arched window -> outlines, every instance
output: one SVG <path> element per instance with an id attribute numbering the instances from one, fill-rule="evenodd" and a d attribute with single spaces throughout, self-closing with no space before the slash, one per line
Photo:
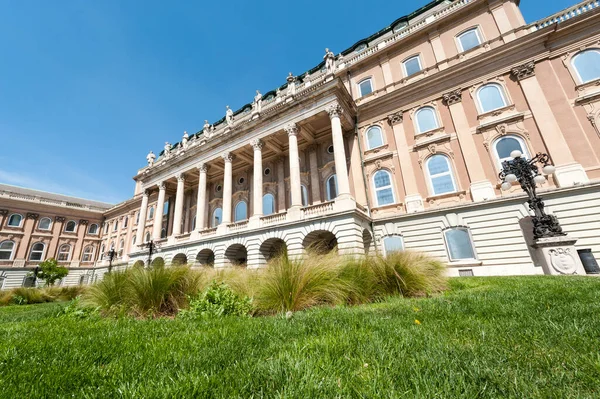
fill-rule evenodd
<path id="1" fill-rule="evenodd" d="M 477 28 L 473 28 L 464 32 L 457 36 L 457 39 L 460 51 L 463 52 L 467 51 L 473 48 L 478 46 L 482 43 L 481 36 Z"/>
<path id="2" fill-rule="evenodd" d="M 384 249 L 386 255 L 396 252 L 404 250 L 404 247 L 403 238 L 404 237 L 395 235 L 393 236 L 388 236 L 383 239 Z"/>
<path id="3" fill-rule="evenodd" d="M 50 230 L 51 224 L 52 224 L 52 220 L 51 219 L 47 217 L 44 217 L 40 219 L 38 223 L 38 229 L 43 230 Z"/>
<path id="4" fill-rule="evenodd" d="M 154 207 L 150 207 L 147 219 L 149 219 L 149 220 L 154 218 Z"/>
<path id="5" fill-rule="evenodd" d="M 169 206 L 169 201 L 165 201 L 164 203 L 163 210 L 163 215 L 167 215 L 168 214 Z"/>
<path id="6" fill-rule="evenodd" d="M 376 198 L 377 202 L 377 206 L 381 206 L 395 203 L 394 195 L 393 190 L 390 173 L 386 170 L 378 170 L 373 176 L 373 180 L 375 191 Z"/>
<path id="7" fill-rule="evenodd" d="M 192 220 L 192 228 L 191 226 L 192 231 L 195 231 L 196 229 L 196 216 L 194 216 Z"/>
<path id="8" fill-rule="evenodd" d="M 151 238 L 150 234 L 148 231 L 145 236 L 145 240 L 146 244 L 148 242 L 150 242 Z"/>
<path id="9" fill-rule="evenodd" d="M 517 150 L 521 152 L 524 158 L 529 158 L 527 148 L 524 142 L 520 137 L 516 136 L 504 136 L 494 141 L 493 146 L 496 157 L 499 167 L 501 167 L 503 162 L 507 160 L 512 160 L 512 157 L 510 155 L 512 151 Z"/>
<path id="10" fill-rule="evenodd" d="M 23 220 L 23 216 L 19 214 L 13 214 L 9 217 L 7 225 L 11 227 L 20 227 L 22 223 Z"/>
<path id="11" fill-rule="evenodd" d="M 327 200 L 329 201 L 334 200 L 337 196 L 337 178 L 335 174 L 331 176 L 327 180 L 326 184 L 326 188 Z"/>
<path id="12" fill-rule="evenodd" d="M 436 113 L 433 107 L 421 107 L 415 114 L 416 123 L 417 127 L 417 132 L 421 133 L 436 129 L 440 126 L 437 119 Z"/>
<path id="13" fill-rule="evenodd" d="M 121 239 L 119 243 L 119 253 L 118 251 L 119 256 L 122 256 L 123 255 L 124 247 L 124 239 Z"/>
<path id="14" fill-rule="evenodd" d="M 368 149 L 378 148 L 384 144 L 382 131 L 379 126 L 371 126 L 366 132 L 366 137 Z"/>
<path id="15" fill-rule="evenodd" d="M 422 69 L 420 59 L 421 58 L 417 55 L 409 58 L 403 62 L 403 65 L 405 76 L 408 77 L 417 73 L 421 71 Z"/>
<path id="16" fill-rule="evenodd" d="M 125 216 L 124 219 L 123 224 L 123 228 L 127 228 L 128 224 L 128 216 Z"/>
<path id="17" fill-rule="evenodd" d="M 273 195 L 274 194 L 268 193 L 263 196 L 263 215 L 269 215 L 275 213 L 275 199 Z"/>
<path id="18" fill-rule="evenodd" d="M 367 78 L 358 83 L 359 93 L 359 97 L 362 97 L 367 95 L 373 92 L 373 87 L 371 78 Z"/>
<path id="19" fill-rule="evenodd" d="M 12 260 L 13 252 L 15 247 L 15 243 L 12 241 L 4 241 L 0 243 L 0 260 Z"/>
<path id="20" fill-rule="evenodd" d="M 104 244 L 101 246 L 100 255 L 100 260 L 102 260 L 104 256 L 105 249 L 105 245 Z"/>
<path id="21" fill-rule="evenodd" d="M 140 214 L 140 212 L 136 212 L 136 221 L 135 223 L 136 225 L 139 224 Z"/>
<path id="22" fill-rule="evenodd" d="M 308 190 L 306 186 L 305 185 L 301 185 L 301 196 L 302 206 L 306 207 L 307 205 L 308 207 Z"/>
<path id="23" fill-rule="evenodd" d="M 161 239 L 166 238 L 167 236 L 167 232 L 166 228 L 162 228 L 161 231 Z"/>
<path id="24" fill-rule="evenodd" d="M 115 249 L 115 245 L 114 242 L 111 242 L 109 247 L 109 251 L 110 249 L 111 251 Z"/>
<path id="25" fill-rule="evenodd" d="M 453 227 L 444 231 L 444 236 L 450 261 L 476 259 L 475 253 L 470 233 L 468 229 L 463 227 Z"/>
<path id="26" fill-rule="evenodd" d="M 212 219 L 211 224 L 212 227 L 216 227 L 221 224 L 222 220 L 222 208 L 218 207 L 213 211 L 213 215 Z"/>
<path id="27" fill-rule="evenodd" d="M 30 253 L 29 260 L 34 261 L 41 261 L 43 257 L 45 248 L 45 244 L 44 243 L 38 242 L 39 243 L 34 243 L 31 248 Z"/>
<path id="28" fill-rule="evenodd" d="M 600 78 L 600 51 L 597 49 L 589 49 L 581 52 L 574 56 L 571 61 L 581 83 L 586 83 Z"/>
<path id="29" fill-rule="evenodd" d="M 91 224 L 88 229 L 88 234 L 92 234 L 94 235 L 98 233 L 98 225 L 96 224 Z"/>
<path id="30" fill-rule="evenodd" d="M 447 157 L 442 155 L 435 155 L 428 158 L 427 163 L 426 162 L 431 189 L 434 195 L 455 192 L 456 188 L 453 175 L 451 170 L 450 163 Z"/>
<path id="31" fill-rule="evenodd" d="M 134 235 L 133 234 L 131 243 L 132 247 L 136 244 L 136 235 Z"/>
<path id="32" fill-rule="evenodd" d="M 105 222 L 104 234 L 106 234 L 104 235 L 108 234 L 110 223 L 111 222 L 106 221 L 108 222 Z"/>
<path id="33" fill-rule="evenodd" d="M 68 261 L 70 258 L 71 246 L 67 244 L 64 244 L 59 247 L 57 258 L 58 261 Z"/>
<path id="34" fill-rule="evenodd" d="M 507 106 L 507 102 L 505 98 L 504 92 L 500 86 L 496 84 L 488 84 L 481 87 L 477 92 L 477 97 L 480 107 L 481 113 L 484 113 Z"/>
<path id="35" fill-rule="evenodd" d="M 75 232 L 76 228 L 77 225 L 75 221 L 68 221 L 65 227 L 65 232 Z"/>
<path id="36" fill-rule="evenodd" d="M 91 245 L 89 245 L 84 248 L 82 258 L 82 262 L 92 262 L 94 258 L 94 247 Z"/>
<path id="37" fill-rule="evenodd" d="M 117 231 L 118 230 L 118 226 L 119 222 L 118 219 L 116 219 L 113 226 L 113 231 Z"/>
<path id="38" fill-rule="evenodd" d="M 245 201 L 241 201 L 236 204 L 235 209 L 235 217 L 234 221 L 236 222 L 244 220 L 248 219 L 247 218 L 247 204 Z"/>

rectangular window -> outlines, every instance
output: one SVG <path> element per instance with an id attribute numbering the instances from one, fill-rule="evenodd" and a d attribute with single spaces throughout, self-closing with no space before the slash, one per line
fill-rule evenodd
<path id="1" fill-rule="evenodd" d="M 359 92 L 361 97 L 365 96 L 373 92 L 373 89 L 371 79 L 367 79 L 359 83 Z"/>
<path id="2" fill-rule="evenodd" d="M 477 259 L 476 258 L 473 245 L 470 234 L 467 228 L 460 228 L 451 228 L 445 231 L 444 230 L 444 235 L 449 255 L 450 261 L 471 260 Z"/>
<path id="3" fill-rule="evenodd" d="M 400 251 L 404 250 L 403 239 L 401 236 L 388 236 L 390 237 L 385 237 L 383 241 L 384 245 L 385 254 L 387 255 L 391 253 Z"/>

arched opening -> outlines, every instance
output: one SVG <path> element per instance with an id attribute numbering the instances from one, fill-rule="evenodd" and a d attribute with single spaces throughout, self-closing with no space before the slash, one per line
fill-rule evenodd
<path id="1" fill-rule="evenodd" d="M 197 254 L 196 259 L 197 264 L 204 267 L 214 267 L 215 256 L 213 251 L 209 249 L 203 249 Z"/>
<path id="2" fill-rule="evenodd" d="M 362 233 L 362 237 L 363 241 L 365 255 L 368 255 L 370 251 L 373 244 L 373 238 L 369 230 L 365 229 L 364 229 Z"/>
<path id="3" fill-rule="evenodd" d="M 132 267 L 135 268 L 143 268 L 145 264 L 144 261 L 140 260 L 139 260 L 135 262 Z"/>
<path id="4" fill-rule="evenodd" d="M 228 263 L 233 266 L 246 266 L 247 260 L 247 251 L 244 245 L 240 244 L 232 244 L 225 252 L 225 258 Z"/>
<path id="5" fill-rule="evenodd" d="M 153 259 L 151 263 L 151 267 L 164 267 L 165 263 L 164 259 L 161 257 L 157 257 Z"/>
<path id="6" fill-rule="evenodd" d="M 262 243 L 259 250 L 261 255 L 267 262 L 272 259 L 281 255 L 287 251 L 287 245 L 282 239 L 278 238 L 269 238 Z"/>
<path id="7" fill-rule="evenodd" d="M 305 250 L 311 252 L 319 254 L 326 254 L 334 250 L 338 251 L 337 250 L 337 239 L 334 234 L 328 231 L 322 230 L 317 230 L 310 233 L 304 238 L 303 242 L 303 246 Z"/>
<path id="8" fill-rule="evenodd" d="M 182 266 L 187 264 L 187 255 L 186 255 L 182 253 L 178 253 L 180 254 L 175 255 L 171 262 L 172 266 Z"/>

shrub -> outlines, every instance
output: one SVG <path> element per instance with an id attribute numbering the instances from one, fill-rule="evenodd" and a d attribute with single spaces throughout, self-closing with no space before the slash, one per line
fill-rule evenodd
<path id="1" fill-rule="evenodd" d="M 40 269 L 37 275 L 37 277 L 45 281 L 46 286 L 54 286 L 55 282 L 67 276 L 69 272 L 67 268 L 62 266 L 59 266 L 57 262 L 54 258 L 50 258 L 40 263 L 39 266 Z"/>
<path id="2" fill-rule="evenodd" d="M 182 310 L 179 317 L 188 318 L 195 318 L 200 316 L 207 317 L 213 317 L 233 315 L 234 316 L 244 316 L 250 314 L 252 310 L 252 302 L 250 298 L 246 296 L 242 297 L 233 292 L 227 284 L 213 281 L 205 291 L 197 299 L 192 299 L 189 304 L 189 310 Z"/>
<path id="3" fill-rule="evenodd" d="M 70 301 L 70 303 L 66 306 L 59 312 L 59 316 L 64 316 L 69 318 L 78 319 L 83 319 L 88 318 L 92 316 L 96 316 L 98 314 L 99 308 L 93 308 L 85 306 L 81 303 L 81 297 L 76 297 Z"/>
<path id="4" fill-rule="evenodd" d="M 82 293 L 85 287 L 77 286 L 73 287 L 56 287 L 34 288 L 28 288 L 22 287 L 3 292 L 0 297 L 0 306 L 4 306 L 14 304 L 18 305 L 31 304 L 59 301 L 67 301 L 76 297 Z"/>
<path id="5" fill-rule="evenodd" d="M 115 271 L 110 273 L 106 273 L 101 281 L 89 287 L 83 296 L 83 303 L 93 307 L 98 307 L 106 313 L 113 313 L 118 312 L 119 308 L 124 305 L 125 299 L 125 290 L 127 283 L 128 275 L 128 271 Z"/>

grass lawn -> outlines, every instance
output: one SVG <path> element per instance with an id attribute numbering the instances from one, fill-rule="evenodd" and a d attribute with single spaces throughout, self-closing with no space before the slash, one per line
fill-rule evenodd
<path id="1" fill-rule="evenodd" d="M 393 298 L 383 303 L 355 307 L 323 308 L 297 313 L 289 321 L 282 317 L 242 318 L 233 317 L 196 322 L 176 320 L 89 319 L 79 320 L 55 316 L 63 304 L 0 307 L 0 398 L 98 397 L 115 398 L 245 397 L 325 398 L 344 397 L 393 398 L 513 397 L 518 398 L 600 398 L 600 279 L 588 277 L 537 277 L 453 278 L 450 291 L 434 298 L 412 299 Z"/>

